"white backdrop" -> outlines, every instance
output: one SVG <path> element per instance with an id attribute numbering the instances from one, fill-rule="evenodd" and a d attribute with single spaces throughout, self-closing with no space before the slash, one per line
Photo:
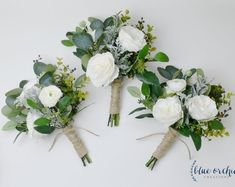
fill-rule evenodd
<path id="1" fill-rule="evenodd" d="M 75 67 L 80 67 L 79 61 L 72 53 L 73 49 L 62 46 L 59 41 L 65 38 L 66 31 L 73 30 L 79 22 L 89 16 L 104 18 L 126 8 L 130 9 L 132 16 L 137 19 L 143 16 L 147 22 L 156 26 L 156 33 L 158 37 L 156 44 L 159 49 L 167 53 L 170 58 L 170 63 L 182 68 L 199 67 L 204 68 L 208 77 L 215 78 L 218 83 L 222 83 L 228 90 L 234 91 L 235 51 L 235 1 L 225 0 L 146 0 L 142 1 L 132 0 L 119 1 L 103 0 L 98 1 L 84 0 L 37 0 L 0 0 L 0 103 L 0 107 L 4 105 L 4 92 L 16 86 L 21 79 L 29 79 L 33 77 L 32 66 L 32 61 L 39 54 L 48 62 L 55 62 L 56 57 L 63 57 L 65 62 Z M 85 132 L 79 131 L 89 150 L 94 163 L 85 168 L 64 136 L 60 138 L 52 152 L 47 151 L 53 139 L 52 137 L 36 140 L 30 138 L 26 136 L 19 138 L 16 144 L 11 144 L 17 132 L 0 132 L 0 187 L 35 187 L 48 186 L 63 187 L 67 186 L 72 187 L 82 186 L 87 187 L 97 186 L 102 187 L 141 187 L 166 186 L 175 185 L 183 187 L 190 186 L 234 186 L 235 176 L 228 179 L 202 179 L 197 183 L 193 182 L 189 172 L 192 162 L 188 160 L 186 149 L 180 142 L 176 143 L 166 156 L 161 160 L 153 171 L 147 170 L 144 165 L 156 146 L 160 143 L 161 137 L 156 136 L 139 142 L 134 139 L 147 134 L 165 130 L 152 119 L 140 120 L 135 120 L 133 116 L 126 115 L 139 104 L 128 94 L 125 88 L 129 85 L 137 85 L 138 81 L 130 80 L 124 84 L 122 96 L 121 124 L 119 128 L 106 128 L 110 93 L 110 88 L 99 89 L 89 86 L 91 93 L 86 103 L 95 103 L 79 114 L 76 122 L 78 126 L 87 128 L 99 134 L 99 138 Z M 229 138 L 217 139 L 212 142 L 204 141 L 200 152 L 196 152 L 190 139 L 186 139 L 193 153 L 193 158 L 206 167 L 221 167 L 229 165 L 235 169 L 235 116 L 233 111 L 225 123 L 231 134 Z M 0 124 L 2 125 L 6 122 L 6 118 L 0 116 Z M 156 64 L 151 64 L 152 69 L 156 69 Z"/>

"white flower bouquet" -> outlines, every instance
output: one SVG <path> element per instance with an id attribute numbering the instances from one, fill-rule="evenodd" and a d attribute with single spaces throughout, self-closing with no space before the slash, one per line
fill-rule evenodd
<path id="1" fill-rule="evenodd" d="M 60 58 L 58 60 L 57 65 L 43 63 L 40 58 L 34 61 L 33 69 L 37 77 L 37 79 L 29 81 L 25 80 L 21 81 L 18 88 L 16 88 L 6 93 L 6 105 L 2 109 L 2 114 L 6 116 L 9 120 L 3 127 L 3 130 L 11 130 L 15 129 L 19 132 L 15 140 L 21 133 L 26 133 L 33 137 L 37 136 L 40 137 L 53 133 L 57 129 L 61 130 L 71 142 L 82 161 L 85 167 L 87 161 L 89 164 L 92 160 L 89 158 L 87 149 L 79 137 L 73 124 L 73 117 L 81 110 L 79 106 L 85 99 L 87 96 L 87 92 L 83 91 L 83 88 L 86 84 L 88 80 L 84 74 L 82 76 L 75 80 L 73 73 L 76 69 L 70 69 L 69 66 L 64 65 Z"/>
<path id="2" fill-rule="evenodd" d="M 136 109 L 129 114 L 132 114 L 139 111 L 151 110 L 151 113 L 145 113 L 135 117 L 139 119 L 146 117 L 153 117 L 161 124 L 168 128 L 169 128 L 161 143 L 153 154 L 151 158 L 145 165 L 151 169 L 153 169 L 157 161 L 162 158 L 180 134 L 192 138 L 197 151 L 201 148 L 202 140 L 202 136 L 209 140 L 213 137 L 221 137 L 228 136 L 229 134 L 222 122 L 222 119 L 228 116 L 228 111 L 231 110 L 230 104 L 232 93 L 230 92 L 225 92 L 224 88 L 220 85 L 214 84 L 207 80 L 202 70 L 193 68 L 184 73 L 179 69 L 173 66 L 166 66 L 166 68 L 158 68 L 159 73 L 168 81 L 160 83 L 156 75 L 152 73 L 151 79 L 143 79 L 141 89 L 132 86 L 127 88 L 131 95 L 138 98 L 138 102 L 145 106 Z"/>
<path id="3" fill-rule="evenodd" d="M 131 25 L 129 21 L 130 19 L 129 12 L 125 11 L 107 18 L 103 21 L 97 18 L 89 17 L 88 20 L 84 21 L 72 32 L 68 32 L 66 35 L 68 39 L 61 41 L 66 47 L 75 46 L 76 48 L 74 55 L 81 59 L 83 69 L 93 84 L 97 87 L 107 86 L 107 85 L 111 84 L 112 89 L 111 93 L 110 114 L 108 122 L 108 126 L 118 126 L 120 117 L 120 94 L 122 82 L 125 77 L 131 78 L 135 76 L 140 79 L 144 79 L 149 74 L 145 69 L 146 62 L 155 61 L 166 62 L 170 59 L 164 53 L 160 52 L 156 53 L 152 58 L 151 53 L 157 49 L 152 45 L 156 37 L 152 34 L 153 30 L 153 26 L 147 25 L 146 27 L 143 17 L 136 25 Z"/>

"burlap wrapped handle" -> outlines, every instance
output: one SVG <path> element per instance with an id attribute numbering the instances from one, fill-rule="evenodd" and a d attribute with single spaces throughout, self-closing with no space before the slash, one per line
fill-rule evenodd
<path id="1" fill-rule="evenodd" d="M 108 122 L 108 126 L 114 127 L 112 126 L 117 126 L 119 125 L 120 115 L 120 95 L 121 91 L 122 79 L 118 78 L 119 79 L 115 79 L 111 84 L 111 94 L 110 109 L 110 113 Z"/>
<path id="2" fill-rule="evenodd" d="M 165 135 L 159 146 L 157 148 L 152 155 L 152 156 L 148 162 L 146 163 L 146 167 L 153 169 L 157 161 L 163 157 L 167 152 L 175 141 L 179 134 L 177 131 L 170 127 L 168 131 Z"/>
<path id="3" fill-rule="evenodd" d="M 81 159 L 88 154 L 88 152 L 83 142 L 79 136 L 78 135 L 76 131 L 76 130 L 73 125 L 69 125 L 63 129 L 63 132 L 72 144 L 77 153 Z"/>

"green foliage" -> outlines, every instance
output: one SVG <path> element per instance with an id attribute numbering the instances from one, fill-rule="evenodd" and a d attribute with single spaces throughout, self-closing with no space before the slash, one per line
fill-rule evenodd
<path id="1" fill-rule="evenodd" d="M 17 123 L 12 121 L 8 121 L 2 128 L 3 131 L 7 131 L 15 129 L 18 124 Z"/>
<path id="2" fill-rule="evenodd" d="M 169 60 L 168 56 L 164 53 L 162 52 L 158 52 L 155 56 L 155 60 L 157 61 L 164 62 L 168 62 Z"/>
<path id="3" fill-rule="evenodd" d="M 74 44 L 76 45 L 74 46 L 78 46 L 77 47 L 86 51 L 90 48 L 91 48 L 93 44 L 93 40 L 91 35 L 85 32 L 81 32 L 83 33 L 75 34 L 72 39 Z"/>
<path id="4" fill-rule="evenodd" d="M 201 140 L 201 136 L 195 133 L 190 132 L 192 133 L 190 134 L 194 144 L 197 151 L 199 151 L 201 147 L 201 142 L 202 144 Z"/>
<path id="5" fill-rule="evenodd" d="M 147 84 L 143 83 L 141 87 L 141 92 L 143 95 L 147 97 L 148 96 L 150 96 L 151 90 L 150 91 L 150 86 Z"/>
<path id="6" fill-rule="evenodd" d="M 79 76 L 74 83 L 74 87 L 76 88 L 80 88 L 85 87 L 86 84 L 88 83 L 89 79 L 90 78 L 86 77 L 86 74 L 82 74 L 84 75 Z"/>
<path id="7" fill-rule="evenodd" d="M 161 76 L 169 80 L 179 78 L 180 80 L 183 76 L 183 74 L 181 70 L 173 66 L 169 66 L 171 65 L 167 66 L 165 67 L 167 68 L 164 68 L 158 67 L 158 71 Z"/>
<path id="8" fill-rule="evenodd" d="M 38 103 L 34 101 L 31 99 L 27 99 L 27 104 L 33 109 L 37 109 L 38 110 L 42 109 L 42 106 Z"/>
<path id="9" fill-rule="evenodd" d="M 136 119 L 149 118 L 153 118 L 153 117 L 152 113 L 145 113 L 147 114 L 142 114 L 135 117 Z"/>
<path id="10" fill-rule="evenodd" d="M 41 125 L 43 126 L 37 126 L 33 128 L 40 133 L 45 134 L 51 134 L 55 129 L 55 127 L 49 126 L 45 126 Z"/>
<path id="11" fill-rule="evenodd" d="M 215 130 L 223 130 L 224 128 L 223 124 L 219 121 L 217 120 L 212 120 L 214 121 L 209 121 L 208 124 L 209 128 Z"/>
<path id="12" fill-rule="evenodd" d="M 23 88 L 28 82 L 28 80 L 22 80 L 19 84 L 19 88 Z"/>
<path id="13" fill-rule="evenodd" d="M 12 97 L 10 96 L 14 97 L 17 97 L 21 94 L 22 90 L 22 88 L 18 88 L 11 90 L 6 93 L 5 96 L 8 97 Z"/>
<path id="14" fill-rule="evenodd" d="M 48 126 L 49 125 L 51 120 L 50 120 L 46 118 L 42 117 L 34 121 L 34 124 L 38 126 Z"/>
<path id="15" fill-rule="evenodd" d="M 69 47 L 70 47 L 74 46 L 73 42 L 70 40 L 62 40 L 61 42 L 64 46 Z"/>
<path id="16" fill-rule="evenodd" d="M 130 94 L 134 97 L 139 98 L 141 98 L 141 93 L 139 89 L 140 88 L 138 88 L 134 86 L 129 86 L 127 89 Z"/>
<path id="17" fill-rule="evenodd" d="M 58 105 L 59 109 L 62 111 L 66 109 L 71 103 L 71 98 L 69 96 L 65 96 L 59 100 Z"/>
<path id="18" fill-rule="evenodd" d="M 149 54 L 149 50 L 150 48 L 149 44 L 146 44 L 143 48 L 143 49 L 139 51 L 138 55 L 138 59 L 143 60 L 144 61 L 146 56 Z"/>
<path id="19" fill-rule="evenodd" d="M 153 85 L 157 85 L 161 84 L 159 82 L 159 80 L 156 75 L 152 72 L 146 70 L 143 74 L 137 74 L 136 77 L 142 82 L 146 84 Z"/>
<path id="20" fill-rule="evenodd" d="M 49 72 L 47 72 L 39 79 L 39 83 L 44 86 L 48 86 L 53 84 L 54 80 L 53 79 L 53 73 Z"/>
<path id="21" fill-rule="evenodd" d="M 146 107 L 141 107 L 137 108 L 130 112 L 129 115 L 134 114 L 132 113 L 138 112 L 144 110 L 146 110 Z"/>

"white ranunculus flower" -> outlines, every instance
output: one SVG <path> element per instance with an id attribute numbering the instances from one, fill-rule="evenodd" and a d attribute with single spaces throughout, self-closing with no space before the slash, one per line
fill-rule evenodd
<path id="1" fill-rule="evenodd" d="M 118 39 L 117 39 L 120 43 L 123 49 L 132 52 L 136 52 L 142 49 L 146 44 L 145 36 L 143 32 L 136 28 L 131 26 L 125 26 L 120 29 Z"/>
<path id="2" fill-rule="evenodd" d="M 113 80 L 117 78 L 119 74 L 119 70 L 118 66 L 116 66 L 114 62 L 115 62 L 113 55 L 109 52 L 105 52 L 107 53 L 97 54 L 89 59 L 86 74 L 86 76 L 90 78 L 91 82 L 97 87 L 106 86 L 112 82 Z"/>
<path id="3" fill-rule="evenodd" d="M 47 107 L 54 107 L 62 96 L 63 94 L 59 88 L 53 85 L 51 85 L 47 87 L 44 87 L 41 91 L 39 95 L 39 99 L 44 106 Z"/>
<path id="4" fill-rule="evenodd" d="M 173 93 L 178 93 L 184 91 L 186 87 L 186 81 L 183 79 L 175 79 L 167 81 L 167 83 L 166 90 L 168 94 Z"/>
<path id="5" fill-rule="evenodd" d="M 174 97 L 168 97 L 164 99 L 159 99 L 153 107 L 153 111 L 152 111 L 154 118 L 158 120 L 159 122 L 168 127 L 172 125 L 182 118 L 183 117 L 183 113 L 180 100 L 179 99 L 177 96 L 172 96 Z"/>
<path id="6" fill-rule="evenodd" d="M 213 100 L 209 97 L 204 95 L 199 95 L 201 96 L 195 96 L 191 98 L 187 101 L 186 106 L 191 117 L 196 120 L 201 121 L 206 121 L 214 119 L 214 118 L 218 113 L 218 112 L 215 101 Z"/>
<path id="7" fill-rule="evenodd" d="M 15 102 L 17 104 L 20 106 L 25 106 L 26 108 L 30 108 L 27 103 L 27 99 L 31 99 L 36 101 L 38 100 L 38 96 L 40 92 L 40 88 L 39 88 L 36 86 L 35 86 L 38 82 L 36 80 L 33 80 L 29 81 L 24 85 L 23 90 L 19 96 L 17 98 Z"/>
<path id="8" fill-rule="evenodd" d="M 34 129 L 35 125 L 34 122 L 41 117 L 42 117 L 42 114 L 39 112 L 35 110 L 31 110 L 33 111 L 29 111 L 27 115 L 26 122 L 27 127 L 28 131 L 28 134 L 32 137 L 41 137 L 44 135 L 38 132 Z"/>

